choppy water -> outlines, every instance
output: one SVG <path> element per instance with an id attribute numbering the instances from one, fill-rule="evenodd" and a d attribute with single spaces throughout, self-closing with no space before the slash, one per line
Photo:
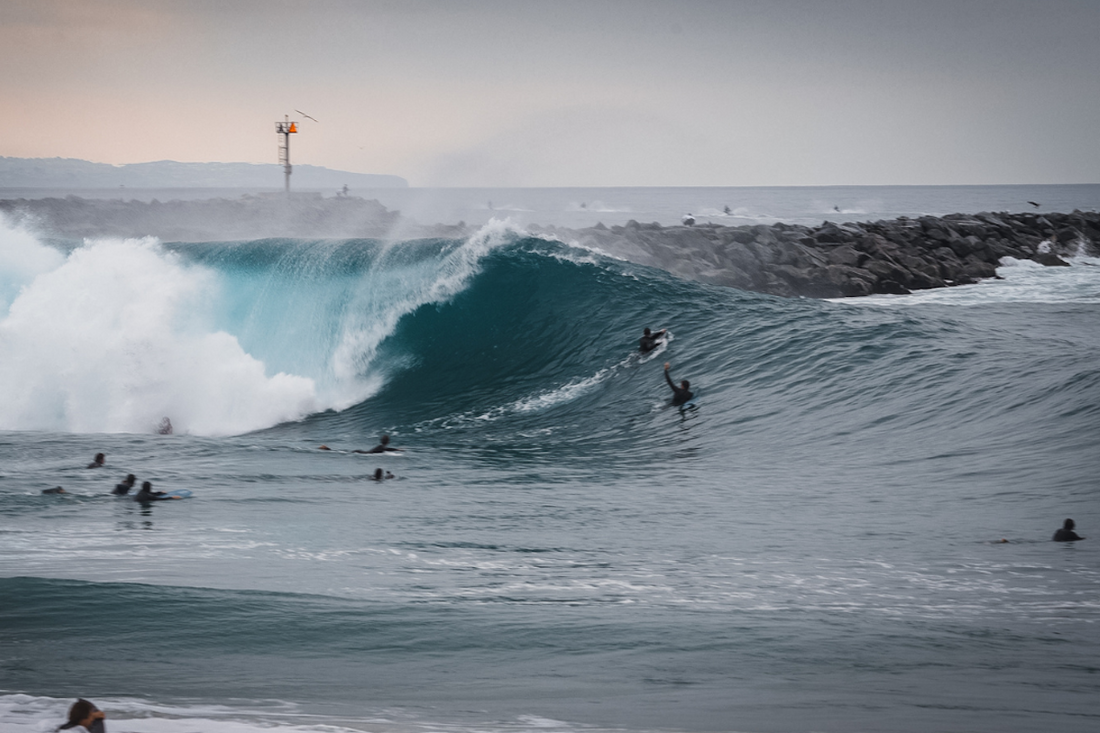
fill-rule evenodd
<path id="1" fill-rule="evenodd" d="M 273 241 L 193 245 L 107 241 L 59 251 L 10 228 L 0 233 L 0 714 L 7 731 L 50 731 L 77 694 L 108 710 L 110 731 L 368 730 L 373 731 L 1092 731 L 1100 724 L 1100 557 L 1093 540 L 1066 546 L 1048 540 L 1066 516 L 1089 538 L 1100 524 L 1097 437 L 1100 417 L 1100 260 L 1078 257 L 1068 269 L 1007 261 L 1000 281 L 918 294 L 838 301 L 792 300 L 709 287 L 493 223 L 468 241 Z M 130 472 L 165 489 L 190 488 L 193 498 L 144 507 L 108 494 Z M 669 408 L 661 363 L 699 391 L 696 410 Z M 633 352 L 642 325 L 671 329 L 668 347 L 643 359 Z M 406 452 L 384 456 L 352 454 L 385 432 Z M 157 436 L 152 427 L 167 414 L 178 434 Z M 107 453 L 106 469 L 83 468 L 98 450 Z M 379 466 L 399 477 L 379 484 L 368 477 Z M 59 484 L 72 495 L 42 496 Z"/>

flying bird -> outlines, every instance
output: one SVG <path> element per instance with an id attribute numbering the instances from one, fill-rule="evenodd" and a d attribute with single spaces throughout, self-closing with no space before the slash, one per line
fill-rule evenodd
<path id="1" fill-rule="evenodd" d="M 1030 200 L 1026 202 L 1038 208 L 1039 206 L 1040 208 L 1040 204 Z"/>
<path id="2" fill-rule="evenodd" d="M 301 111 L 296 109 L 295 111 L 302 116 L 316 122 L 320 122 L 311 116 Z"/>

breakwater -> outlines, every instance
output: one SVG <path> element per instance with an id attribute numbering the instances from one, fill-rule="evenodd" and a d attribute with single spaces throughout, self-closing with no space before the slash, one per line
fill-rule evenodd
<path id="1" fill-rule="evenodd" d="M 1100 235 L 1100 213 L 1076 211 L 1069 213 L 1018 214 L 998 213 L 957 214 L 853 223 L 825 222 L 817 227 L 783 224 L 730 227 L 711 224 L 672 227 L 630 221 L 625 225 L 552 233 L 639 263 L 654 266 L 696 281 L 785 296 L 846 297 L 879 294 L 903 294 L 918 290 L 972 283 L 996 276 L 996 268 L 1002 258 L 1031 259 L 1050 266 L 1067 266 L 1065 259 L 1079 253 L 1096 254 Z"/>
<path id="2" fill-rule="evenodd" d="M 1066 266 L 1066 259 L 1078 254 L 1100 254 L 1100 213 L 1076 210 L 1070 213 L 981 213 L 836 223 L 827 220 L 818 226 L 782 223 L 734 226 L 711 224 L 666 226 L 656 222 L 571 229 L 549 225 L 528 227 L 530 231 L 596 248 L 616 257 L 658 268 L 695 281 L 784 296 L 849 297 L 883 293 L 902 294 L 918 290 L 968 284 L 996 276 L 996 268 L 1004 257 L 1033 260 L 1049 266 Z M 46 236 L 70 241 L 98 237 L 157 237 L 166 242 L 228 241 L 273 238 L 328 239 L 373 239 L 460 238 L 472 235 L 477 229 L 464 223 L 424 226 L 375 201 L 352 197 L 323 198 L 318 194 L 275 194 L 227 199 L 158 202 L 83 199 L 78 197 L 0 200 L 0 212 Z"/>

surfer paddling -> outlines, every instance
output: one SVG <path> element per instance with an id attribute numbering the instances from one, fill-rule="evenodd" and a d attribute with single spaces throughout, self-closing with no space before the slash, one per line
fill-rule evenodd
<path id="1" fill-rule="evenodd" d="M 644 329 L 643 335 L 639 341 L 639 351 L 642 353 L 648 353 L 657 347 L 663 339 L 668 329 L 662 329 L 656 332 L 652 332 L 648 327 Z"/>
<path id="2" fill-rule="evenodd" d="M 682 380 L 678 386 L 674 383 L 669 374 L 671 364 L 667 361 L 664 365 L 664 376 L 668 385 L 672 390 L 674 394 L 672 401 L 672 405 L 677 406 L 683 405 L 691 400 L 694 396 L 689 388 L 690 384 L 688 380 Z"/>
<path id="3" fill-rule="evenodd" d="M 1071 542 L 1086 539 L 1076 534 L 1075 529 L 1076 524 L 1073 519 L 1066 518 L 1062 528 L 1056 531 L 1052 539 L 1057 542 Z"/>
<path id="4" fill-rule="evenodd" d="M 388 452 L 401 452 L 403 449 L 393 447 L 389 445 L 390 439 L 389 435 L 382 435 L 380 439 L 380 444 L 369 450 L 370 451 L 356 450 L 352 451 L 353 453 L 368 454 L 376 454 Z"/>

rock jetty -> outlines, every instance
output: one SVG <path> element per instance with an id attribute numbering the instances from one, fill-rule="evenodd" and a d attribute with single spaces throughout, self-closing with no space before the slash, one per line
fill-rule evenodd
<path id="1" fill-rule="evenodd" d="M 1067 266 L 1066 258 L 1081 254 L 1100 255 L 1100 213 L 1075 211 L 1069 214 L 999 213 L 958 214 L 857 223 L 826 222 L 817 227 L 783 224 L 730 227 L 716 224 L 671 227 L 630 221 L 624 226 L 592 228 L 557 234 L 638 263 L 660 267 L 687 279 L 778 295 L 828 298 L 885 294 L 903 294 L 918 290 L 973 283 L 996 276 L 996 268 L 1003 257 L 1034 260 L 1048 266 Z"/>

